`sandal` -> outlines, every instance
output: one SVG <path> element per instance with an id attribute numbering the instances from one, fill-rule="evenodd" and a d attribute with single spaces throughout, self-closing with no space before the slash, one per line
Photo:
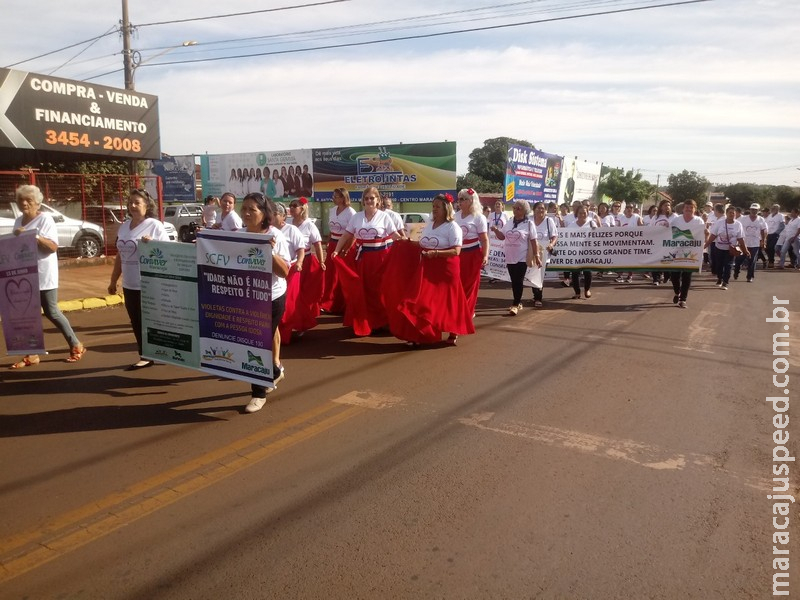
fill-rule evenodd
<path id="1" fill-rule="evenodd" d="M 22 360 L 18 362 L 11 365 L 8 369 L 19 369 L 39 364 L 40 360 L 38 355 L 26 355 Z"/>
<path id="2" fill-rule="evenodd" d="M 451 346 L 455 346 L 457 345 L 458 335 L 452 334 L 451 334 L 446 341 L 447 344 Z"/>
<path id="3" fill-rule="evenodd" d="M 592 296 L 592 292 L 589 290 L 588 289 L 585 293 L 585 297 L 587 298 L 591 298 Z"/>
<path id="4" fill-rule="evenodd" d="M 87 350 L 81 343 L 80 345 L 72 348 L 70 352 L 70 356 L 66 360 L 66 362 L 71 363 L 79 362 Z"/>
<path id="5" fill-rule="evenodd" d="M 581 294 L 579 293 L 572 296 L 572 299 L 581 299 Z"/>
<path id="6" fill-rule="evenodd" d="M 543 302 L 538 300 L 535 300 L 534 303 L 534 307 L 537 308 L 542 308 L 543 306 Z"/>

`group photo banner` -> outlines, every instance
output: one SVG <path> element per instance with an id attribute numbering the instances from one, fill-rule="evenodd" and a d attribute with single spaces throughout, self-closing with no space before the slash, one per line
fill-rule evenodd
<path id="1" fill-rule="evenodd" d="M 8 355 L 21 355 L 45 353 L 38 274 L 37 231 L 33 230 L 17 234 L 0 235 L 0 310 L 6 347 Z"/>
<path id="2" fill-rule="evenodd" d="M 558 231 L 558 240 L 547 266 L 547 270 L 564 271 L 576 270 L 649 271 L 699 271 L 702 265 L 705 229 L 703 224 L 684 229 L 674 226 L 669 227 L 649 226 L 626 228 L 563 228 Z"/>
<path id="3" fill-rule="evenodd" d="M 345 188 L 357 202 L 363 190 L 369 186 L 375 186 L 395 202 L 428 202 L 438 193 L 455 193 L 456 179 L 456 142 L 433 142 L 427 143 L 313 149 L 313 167 L 315 179 L 314 195 L 317 200 L 331 201 L 334 188 Z"/>
<path id="4" fill-rule="evenodd" d="M 504 187 L 505 193 L 505 201 L 526 200 L 532 203 L 557 201 L 563 165 L 563 157 L 543 152 L 530 147 L 521 146 L 511 144 L 508 149 Z"/>
<path id="5" fill-rule="evenodd" d="M 238 200 L 253 192 L 260 192 L 274 200 L 304 197 L 310 198 L 314 196 L 314 172 L 312 164 L 312 151 L 306 149 L 262 152 L 210 155 L 201 155 L 201 173 L 203 196 L 213 195 L 218 197 L 225 192 L 232 192 Z"/>
<path id="6" fill-rule="evenodd" d="M 575 201 L 595 200 L 603 164 L 581 160 L 567 155 L 564 160 L 561 182 L 558 191 L 558 204 L 566 203 L 570 205 Z"/>

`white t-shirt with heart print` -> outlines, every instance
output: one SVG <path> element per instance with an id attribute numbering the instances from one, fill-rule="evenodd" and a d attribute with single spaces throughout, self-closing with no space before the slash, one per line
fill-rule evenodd
<path id="1" fill-rule="evenodd" d="M 526 218 L 515 226 L 513 219 L 510 219 L 503 228 L 501 232 L 505 235 L 504 246 L 504 251 L 506 264 L 514 264 L 527 261 L 528 249 L 531 238 L 536 238 L 537 234 L 532 220 Z"/>
<path id="2" fill-rule="evenodd" d="M 446 221 L 437 227 L 433 227 L 433 222 L 429 221 L 425 226 L 420 234 L 420 246 L 425 250 L 441 249 L 440 250 L 453 248 L 457 246 L 461 246 L 463 241 L 462 228 L 454 221 Z"/>
<path id="3" fill-rule="evenodd" d="M 154 218 L 147 218 L 134 229 L 131 229 L 131 221 L 127 220 L 121 225 L 118 231 L 116 245 L 122 268 L 122 287 L 131 290 L 141 290 L 141 284 L 140 265 L 138 255 L 138 247 L 140 239 L 145 236 L 149 236 L 152 240 L 161 241 L 169 241 L 169 237 L 162 223 Z"/>
<path id="4" fill-rule="evenodd" d="M 373 216 L 371 220 L 367 220 L 365 213 L 362 211 L 355 214 L 350 221 L 346 229 L 346 231 L 354 235 L 357 240 L 366 241 L 378 240 L 389 236 L 397 231 L 397 229 L 391 217 L 384 211 L 378 210 Z"/>

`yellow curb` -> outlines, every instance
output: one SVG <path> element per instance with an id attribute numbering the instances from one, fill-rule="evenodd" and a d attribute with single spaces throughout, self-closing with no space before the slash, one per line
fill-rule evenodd
<path id="1" fill-rule="evenodd" d="M 105 301 L 107 306 L 111 306 L 121 304 L 125 302 L 122 296 L 118 294 L 111 295 L 105 296 Z"/>
<path id="2" fill-rule="evenodd" d="M 102 308 L 108 306 L 108 304 L 104 298 L 87 298 L 83 300 L 83 309 Z"/>
<path id="3" fill-rule="evenodd" d="M 67 301 L 61 301 L 57 303 L 61 311 L 64 312 L 74 311 L 83 309 L 83 300 L 71 300 Z"/>

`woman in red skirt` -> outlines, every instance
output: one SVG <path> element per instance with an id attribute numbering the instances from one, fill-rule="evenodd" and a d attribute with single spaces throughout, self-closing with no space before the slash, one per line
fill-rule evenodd
<path id="1" fill-rule="evenodd" d="M 281 324 L 281 335 L 284 344 L 290 344 L 293 331 L 298 332 L 298 338 L 308 330 L 316 327 L 323 291 L 325 266 L 323 259 L 321 238 L 318 228 L 308 217 L 308 200 L 304 197 L 291 201 L 289 208 L 292 218 L 292 224 L 301 235 L 304 252 L 304 260 L 294 265 L 300 280 L 296 299 L 292 306 L 288 307 Z"/>
<path id="2" fill-rule="evenodd" d="M 439 194 L 433 199 L 432 218 L 422 231 L 419 242 L 402 242 L 394 245 L 385 277 L 384 289 L 390 328 L 393 334 L 413 346 L 441 342 L 443 333 L 450 333 L 446 341 L 450 345 L 456 345 L 459 335 L 474 333 L 472 318 L 461 282 L 459 255 L 462 247 L 462 230 L 454 221 L 452 196 Z"/>
<path id="3" fill-rule="evenodd" d="M 472 188 L 460 190 L 458 194 L 459 208 L 454 217 L 456 223 L 461 227 L 463 240 L 460 256 L 460 276 L 467 302 L 468 313 L 474 318 L 475 308 L 479 291 L 481 270 L 488 262 L 489 248 L 487 219 L 483 214 L 478 194 Z"/>
<path id="4" fill-rule="evenodd" d="M 362 194 L 362 211 L 353 216 L 331 255 L 337 270 L 345 301 L 344 325 L 353 327 L 356 335 L 363 336 L 369 335 L 372 331 L 386 327 L 388 321 L 382 295 L 382 285 L 385 263 L 392 240 L 400 239 L 400 235 L 390 215 L 379 209 L 381 202 L 380 194 L 376 186 L 366 187 Z M 354 261 L 354 266 L 344 258 L 348 256 Z"/>
<path id="5" fill-rule="evenodd" d="M 355 216 L 356 212 L 351 206 L 349 192 L 344 188 L 336 188 L 333 192 L 333 200 L 334 206 L 328 213 L 328 221 L 330 237 L 326 251 L 324 292 L 320 310 L 333 314 L 344 314 L 345 306 L 335 263 L 332 256 L 340 239 L 346 231 L 351 219 Z M 355 268 L 354 263 L 350 267 Z"/>

